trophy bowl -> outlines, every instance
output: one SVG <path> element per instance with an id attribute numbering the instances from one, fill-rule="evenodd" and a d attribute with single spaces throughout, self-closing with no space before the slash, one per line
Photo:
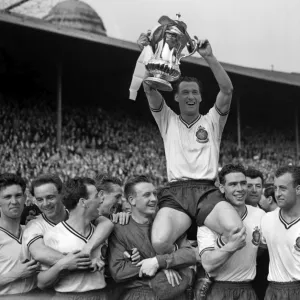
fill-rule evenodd
<path id="1" fill-rule="evenodd" d="M 161 25 L 157 27 L 151 32 L 150 41 L 150 45 L 149 45 L 151 53 L 151 58 L 145 63 L 147 71 L 149 72 L 150 76 L 144 79 L 144 82 L 149 85 L 154 89 L 165 91 L 172 91 L 173 89 L 171 83 L 175 81 L 180 77 L 181 73 L 179 65 L 182 58 L 190 56 L 197 50 L 197 43 L 195 40 L 191 39 L 186 30 L 187 27 L 185 23 L 179 20 L 180 14 L 177 14 L 178 20 L 173 20 L 166 16 L 162 16 L 158 21 Z M 181 53 L 185 46 L 190 54 L 182 55 Z"/>

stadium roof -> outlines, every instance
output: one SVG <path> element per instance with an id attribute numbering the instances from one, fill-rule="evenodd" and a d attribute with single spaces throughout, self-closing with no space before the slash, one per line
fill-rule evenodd
<path id="1" fill-rule="evenodd" d="M 109 37 L 101 36 L 91 33 L 84 32 L 74 29 L 49 23 L 44 20 L 35 18 L 29 16 L 12 13 L 8 13 L 4 11 L 0 11 L 0 30 L 3 24 L 31 29 L 73 38 L 89 41 L 94 43 L 101 44 L 124 49 L 124 50 L 138 52 L 140 51 L 138 47 L 135 43 L 130 42 Z M 280 83 L 293 86 L 300 87 L 300 74 L 292 73 L 288 73 L 258 69 L 239 66 L 227 63 L 221 63 L 227 72 L 250 77 L 267 81 Z M 204 60 L 193 57 L 185 59 L 186 62 L 196 65 L 207 66 Z M 10 38 L 14 39 L 14 36 L 10 34 Z"/>

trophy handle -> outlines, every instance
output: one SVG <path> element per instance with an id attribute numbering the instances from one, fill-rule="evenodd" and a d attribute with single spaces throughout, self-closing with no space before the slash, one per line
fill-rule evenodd
<path id="1" fill-rule="evenodd" d="M 195 39 L 191 39 L 189 40 L 193 42 L 193 49 L 189 54 L 181 56 L 179 59 L 179 64 L 181 60 L 182 59 L 188 57 L 192 55 L 196 52 L 198 44 L 197 41 L 193 40 Z"/>

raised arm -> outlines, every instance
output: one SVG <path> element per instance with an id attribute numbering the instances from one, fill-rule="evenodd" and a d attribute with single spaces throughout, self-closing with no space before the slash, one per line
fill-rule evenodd
<path id="1" fill-rule="evenodd" d="M 207 40 L 202 40 L 199 44 L 198 52 L 205 60 L 209 66 L 212 71 L 219 86 L 220 90 L 217 96 L 216 105 L 219 111 L 224 114 L 229 111 L 232 97 L 233 90 L 233 86 L 231 81 L 228 75 L 224 69 L 213 54 L 211 46 Z"/>
<path id="2" fill-rule="evenodd" d="M 162 95 L 156 90 L 151 88 L 150 87 L 150 86 L 145 83 L 143 83 L 144 90 L 147 97 L 150 108 L 157 110 L 161 108 L 163 99 Z M 141 50 L 146 46 L 148 46 L 150 44 L 149 35 L 149 31 L 147 34 L 143 33 L 142 33 L 137 41 L 137 43 Z M 145 74 L 144 78 L 148 77 L 150 75 L 149 74 L 145 69 Z"/>

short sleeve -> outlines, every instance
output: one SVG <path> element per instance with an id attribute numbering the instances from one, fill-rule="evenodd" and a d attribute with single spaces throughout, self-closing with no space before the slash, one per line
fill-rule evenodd
<path id="1" fill-rule="evenodd" d="M 29 248 L 32 243 L 38 239 L 43 238 L 44 232 L 44 231 L 41 225 L 33 220 L 34 221 L 29 222 L 25 228 L 23 235 L 22 243 L 23 243 Z"/>
<path id="2" fill-rule="evenodd" d="M 176 115 L 167 105 L 164 99 L 162 99 L 162 101 L 161 105 L 158 109 L 154 109 L 150 107 L 151 112 L 157 124 L 163 139 L 166 135 L 168 130 L 169 122 L 170 124 L 170 119 L 172 116 L 176 116 Z"/>
<path id="3" fill-rule="evenodd" d="M 217 235 L 211 230 L 208 227 L 204 226 L 200 226 L 202 227 L 198 227 L 197 235 L 197 239 L 199 252 L 200 258 L 205 251 L 210 251 L 214 250 L 216 245 L 217 239 Z"/>
<path id="4" fill-rule="evenodd" d="M 206 116 L 207 119 L 211 122 L 213 131 L 214 131 L 215 135 L 218 139 L 221 139 L 224 128 L 228 117 L 229 111 L 225 113 L 223 113 L 217 108 L 216 103 L 209 111 Z"/>

